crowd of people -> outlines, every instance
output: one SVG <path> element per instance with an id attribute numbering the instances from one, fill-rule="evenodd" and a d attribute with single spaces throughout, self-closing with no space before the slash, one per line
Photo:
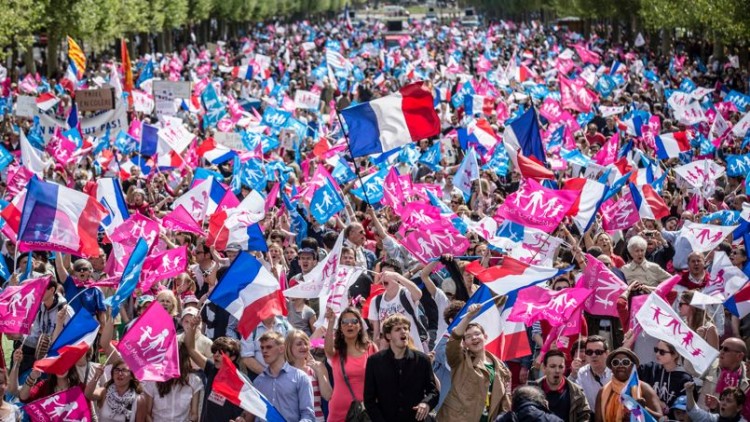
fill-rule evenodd
<path id="1" fill-rule="evenodd" d="M 417 19 L 406 21 L 408 34 L 389 35 L 382 20 L 342 20 L 260 24 L 229 40 L 134 58 L 133 65 L 119 61 L 91 61 L 73 82 L 81 89 L 114 86 L 117 107 L 128 107 L 126 123 L 80 129 L 97 116 L 76 110 L 69 75 L 52 81 L 30 75 L 3 82 L 4 96 L 17 104 L 4 115 L 3 146 L 10 155 L 2 179 L 5 202 L 2 255 L 7 289 L 49 275 L 28 333 L 5 334 L 0 387 L 0 421 L 21 421 L 30 404 L 80 386 L 94 421 L 263 421 L 263 415 L 217 392 L 223 366 L 233 364 L 285 421 L 572 421 L 619 422 L 629 420 L 738 421 L 750 418 L 750 382 L 746 368 L 750 333 L 743 288 L 750 273 L 743 227 L 749 223 L 745 160 L 750 133 L 750 71 L 733 56 L 704 60 L 678 41 L 670 55 L 655 56 L 642 41 L 618 43 L 603 32 L 586 38 L 561 26 L 536 22 L 489 22 L 479 27 Z M 98 253 L 78 254 L 42 250 L 19 241 L 25 190 L 33 176 L 99 198 L 102 178 L 115 178 L 127 210 L 122 225 L 137 216 L 158 224 L 147 256 L 185 247 L 186 266 L 120 299 L 118 284 L 132 251 L 109 225 L 98 233 Z M 340 110 L 394 94 L 413 82 L 432 95 L 440 133 L 380 154 L 354 158 Z M 178 376 L 162 381 L 145 380 L 115 346 L 153 303 L 164 308 L 178 334 Z M 246 327 L 245 315 L 209 300 L 216 287 L 241 282 L 232 265 L 250 255 L 278 282 L 285 301 L 283 312 L 259 311 L 258 326 Z M 507 204 L 532 205 L 533 199 L 520 193 L 536 179 L 554 196 L 583 179 L 606 187 L 581 225 L 585 188 L 575 206 L 543 234 L 508 217 Z M 90 313 L 99 327 L 95 342 L 80 359 L 62 372 L 43 373 L 38 365 L 78 313 Z M 675 327 L 705 345 L 692 356 L 683 337 L 659 338 L 638 318 L 641 303 L 656 295 L 678 316 Z M 565 302 L 566 319 L 549 316 L 553 301 L 534 309 L 538 297 L 559 298 L 588 287 L 589 304 Z M 196 214 L 185 205 L 198 185 L 218 182 L 222 196 Z M 156 81 L 192 81 L 191 96 L 161 104 Z M 703 224 L 722 235 L 705 251 L 688 227 Z M 169 223 L 179 203 L 196 218 L 197 228 Z M 37 96 L 37 118 L 18 116 L 19 97 Z M 252 218 L 252 224 L 212 225 L 217 214 Z M 158 149 L 145 154 L 147 127 L 160 130 Z M 179 149 L 161 131 L 175 127 L 189 142 Z M 686 176 L 681 167 L 697 162 L 702 179 Z M 343 291 L 333 289 L 338 277 L 327 265 L 344 270 Z M 328 196 L 337 196 L 340 207 L 327 216 Z M 533 115 L 525 136 L 514 125 Z M 644 199 L 624 209 L 634 190 Z M 520 319 L 508 317 L 522 306 L 530 308 Z M 542 218 L 555 213 L 550 205 L 537 211 Z M 243 236 L 254 223 L 261 234 Z M 67 122 L 68 127 L 49 127 L 49 121 Z M 59 151 L 73 143 L 69 158 Z M 79 141 L 69 133 L 78 123 Z M 105 204 L 111 220 L 116 206 Z"/>

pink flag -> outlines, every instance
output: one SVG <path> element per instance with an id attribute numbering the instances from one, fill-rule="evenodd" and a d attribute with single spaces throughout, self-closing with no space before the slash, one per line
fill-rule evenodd
<path id="1" fill-rule="evenodd" d="M 537 321 L 546 320 L 553 326 L 560 326 L 570 319 L 573 313 L 583 305 L 585 301 L 594 291 L 584 288 L 568 288 L 557 292 L 538 286 L 531 286 L 519 291 L 517 298 L 508 320 L 515 322 L 522 322 L 529 326 Z"/>
<path id="2" fill-rule="evenodd" d="M 396 167 L 392 167 L 384 179 L 383 192 L 383 197 L 382 201 L 383 205 L 391 206 L 396 213 L 401 214 L 404 208 L 403 204 L 405 200 L 404 193 L 401 188 L 398 171 L 397 172 Z"/>
<path id="3" fill-rule="evenodd" d="M 546 98 L 542 104 L 539 109 L 540 114 L 551 123 L 556 123 L 561 120 L 563 111 L 560 103 L 551 98 Z"/>
<path id="4" fill-rule="evenodd" d="M 591 314 L 618 317 L 616 301 L 619 296 L 627 287 L 625 283 L 615 275 L 600 261 L 587 253 L 586 258 L 586 266 L 584 269 L 583 274 L 576 287 L 592 289 L 593 293 L 585 302 L 585 310 Z"/>
<path id="5" fill-rule="evenodd" d="M 580 59 L 585 63 L 590 63 L 596 65 L 600 65 L 600 59 L 598 54 L 590 50 L 586 47 L 580 44 L 576 44 L 573 46 Z"/>
<path id="6" fill-rule="evenodd" d="M 624 195 L 615 203 L 612 197 L 601 206 L 600 211 L 602 218 L 602 225 L 605 231 L 615 231 L 630 228 L 638 222 L 640 218 L 637 208 L 632 198 L 632 195 Z"/>
<path id="7" fill-rule="evenodd" d="M 172 318 L 158 302 L 153 302 L 124 335 L 116 347 L 122 358 L 129 366 L 138 380 L 142 381 L 165 381 L 180 375 L 177 336 Z"/>
<path id="8" fill-rule="evenodd" d="M 411 229 L 419 229 L 425 226 L 437 224 L 439 225 L 441 220 L 440 211 L 438 208 L 427 204 L 416 202 L 411 202 L 403 208 L 403 212 L 401 213 L 403 222 L 402 227 L 405 231 Z"/>
<path id="9" fill-rule="evenodd" d="M 267 213 L 275 204 L 279 196 L 280 184 L 278 183 L 274 183 L 267 196 L 265 199 L 265 204 L 264 208 Z"/>
<path id="10" fill-rule="evenodd" d="M 533 179 L 527 179 L 520 189 L 507 197 L 505 202 L 498 209 L 495 218 L 500 217 L 528 227 L 535 228 L 550 233 L 555 230 L 573 204 L 580 195 L 579 191 L 572 191 L 549 189 L 542 186 Z"/>
<path id="11" fill-rule="evenodd" d="M 469 248 L 469 241 L 456 230 L 450 223 L 441 220 L 439 225 L 426 226 L 419 230 L 415 230 L 406 235 L 401 243 L 422 262 L 426 264 L 430 259 L 439 257 L 443 254 L 448 253 L 455 255 L 461 255 Z"/>
<path id="12" fill-rule="evenodd" d="M 129 135 L 140 142 L 141 140 L 142 123 L 136 118 L 131 123 L 128 130 L 128 135 Z"/>
<path id="13" fill-rule="evenodd" d="M 192 216 L 182 205 L 178 205 L 175 209 L 162 218 L 162 225 L 167 229 L 174 231 L 193 233 L 202 236 L 205 234 L 201 227 Z"/>
<path id="14" fill-rule="evenodd" d="M 9 286 L 0 293 L 0 332 L 7 334 L 29 334 L 30 330 L 42 301 L 42 297 L 47 286 L 50 280 L 50 276 L 28 280 L 17 286 Z"/>
<path id="15" fill-rule="evenodd" d="M 38 85 L 36 81 L 33 76 L 29 72 L 24 78 L 19 85 L 19 88 L 24 92 L 31 94 L 36 94 L 38 89 Z"/>
<path id="16" fill-rule="evenodd" d="M 594 158 L 598 165 L 607 166 L 613 163 L 617 160 L 617 156 L 619 144 L 619 134 L 615 133 L 603 146 L 601 150 L 598 152 Z"/>
<path id="17" fill-rule="evenodd" d="M 216 211 L 217 213 L 225 210 L 235 208 L 239 206 L 240 202 L 231 190 L 227 189 L 221 201 L 218 205 Z"/>
<path id="18" fill-rule="evenodd" d="M 175 276 L 185 271 L 188 262 L 187 255 L 187 246 L 184 245 L 178 248 L 167 250 L 147 258 L 143 265 L 141 279 L 138 287 L 143 291 L 150 290 L 152 286 L 155 282 Z"/>
<path id="19" fill-rule="evenodd" d="M 37 400 L 27 404 L 23 409 L 29 416 L 32 422 L 63 422 L 67 421 L 88 422 L 92 421 L 89 405 L 80 386 L 76 386 L 63 391 Z"/>
<path id="20" fill-rule="evenodd" d="M 76 145 L 62 134 L 59 125 L 55 130 L 55 132 L 47 144 L 46 151 L 60 163 L 67 164 L 75 158 L 74 153 L 76 149 Z"/>
<path id="21" fill-rule="evenodd" d="M 579 86 L 575 83 L 564 76 L 560 76 L 559 81 L 561 93 L 562 107 L 576 111 L 586 113 L 590 112 L 597 95 L 584 86 Z"/>
<path id="22" fill-rule="evenodd" d="M 23 166 L 18 166 L 12 165 L 8 167 L 7 184 L 6 194 L 8 198 L 14 197 L 26 187 L 31 178 L 35 174 L 30 170 Z"/>
<path id="23" fill-rule="evenodd" d="M 146 217 L 139 213 L 133 214 L 124 222 L 115 229 L 110 237 L 113 242 L 118 242 L 128 246 L 134 247 L 140 237 L 145 239 L 150 248 L 157 239 L 159 234 L 159 223 Z"/>
<path id="24" fill-rule="evenodd" d="M 106 274 L 115 275 L 121 275 L 123 272 L 129 256 L 130 256 L 135 248 L 135 245 L 130 246 L 117 242 L 112 242 L 112 251 L 108 257 L 104 269 Z M 118 282 L 119 284 L 119 277 Z"/>

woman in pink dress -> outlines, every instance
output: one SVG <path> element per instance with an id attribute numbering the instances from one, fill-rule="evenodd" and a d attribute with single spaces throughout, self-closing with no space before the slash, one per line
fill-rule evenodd
<path id="1" fill-rule="evenodd" d="M 344 422 L 352 400 L 363 401 L 363 397 L 366 363 L 369 356 L 377 352 L 377 348 L 368 338 L 364 321 L 356 308 L 348 307 L 342 311 L 337 325 L 334 329 L 336 317 L 333 311 L 329 307 L 325 316 L 328 322 L 327 332 L 325 336 L 325 352 L 332 369 L 334 384 L 332 395 L 329 405 L 328 422 Z M 352 391 L 350 391 L 344 378 L 344 372 L 341 364 L 343 360 L 344 368 Z"/>

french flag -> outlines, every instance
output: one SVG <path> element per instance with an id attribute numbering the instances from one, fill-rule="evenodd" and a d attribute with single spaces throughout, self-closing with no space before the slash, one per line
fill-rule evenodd
<path id="1" fill-rule="evenodd" d="M 635 204 L 638 209 L 639 214 L 642 218 L 658 220 L 668 216 L 670 214 L 670 210 L 661 197 L 650 185 L 646 184 L 640 187 L 630 182 L 630 190 Z"/>
<path id="2" fill-rule="evenodd" d="M 112 178 L 102 178 L 97 180 L 95 196 L 98 201 L 107 211 L 108 215 L 104 217 L 101 224 L 105 231 L 109 235 L 122 223 L 129 218 L 129 213 L 120 184 L 119 180 Z"/>
<path id="3" fill-rule="evenodd" d="M 482 118 L 483 119 L 477 119 L 468 124 L 467 131 L 470 137 L 474 137 L 478 143 L 484 147 L 489 152 L 498 142 L 497 136 L 488 121 Z"/>
<path id="4" fill-rule="evenodd" d="M 234 261 L 211 293 L 208 298 L 212 302 L 228 311 L 231 315 L 238 319 L 238 332 L 247 339 L 262 320 L 273 316 L 284 315 L 286 311 L 278 280 L 254 257 L 242 251 Z"/>
<path id="5" fill-rule="evenodd" d="M 526 287 L 537 284 L 549 279 L 556 277 L 569 271 L 572 267 L 561 269 L 527 264 L 505 255 L 501 265 L 495 266 L 483 270 L 476 260 L 476 265 L 470 265 L 471 268 L 467 267 L 467 271 L 475 275 L 478 280 L 491 289 L 498 295 L 505 295 L 513 291 Z"/>
<path id="6" fill-rule="evenodd" d="M 223 163 L 237 156 L 236 152 L 235 152 L 229 148 L 219 144 L 212 138 L 207 138 L 196 150 L 197 154 L 213 164 L 218 165 Z"/>
<path id="7" fill-rule="evenodd" d="M 476 95 L 468 94 L 465 99 L 465 111 L 467 115 L 472 116 L 477 114 L 481 114 L 487 116 L 491 116 L 494 108 L 494 102 L 493 98 L 487 96 L 481 95 Z"/>
<path id="8" fill-rule="evenodd" d="M 267 244 L 260 226 L 257 222 L 253 222 L 248 213 L 235 208 L 233 209 L 227 209 L 216 213 L 209 218 L 208 236 L 206 243 L 221 251 L 225 250 L 227 246 L 232 243 L 239 243 L 243 250 L 266 252 L 268 249 Z"/>
<path id="9" fill-rule="evenodd" d="M 403 87 L 396 93 L 365 103 L 355 105 L 339 112 L 347 124 L 352 157 L 357 157 L 386 152 L 403 145 L 423 139 L 438 135 L 440 131 L 440 121 L 433 105 L 434 101 L 432 93 L 429 89 L 425 88 L 422 82 L 416 82 Z"/>
<path id="10" fill-rule="evenodd" d="M 690 140 L 688 137 L 687 132 L 683 131 L 679 132 L 676 132 L 658 135 L 655 140 L 656 144 L 656 151 L 658 159 L 664 159 L 675 158 L 679 156 L 679 154 L 689 150 L 690 148 Z"/>
<path id="11" fill-rule="evenodd" d="M 45 373 L 63 376 L 75 365 L 77 361 L 83 357 L 94 342 L 99 330 L 99 323 L 87 310 L 82 308 L 68 322 L 50 347 L 47 357 L 39 360 L 34 363 L 34 368 Z"/>
<path id="12" fill-rule="evenodd" d="M 87 257 L 99 255 L 99 247 L 97 237 L 99 227 L 103 218 L 107 216 L 107 211 L 95 198 L 84 193 L 52 183 L 44 182 L 32 177 L 28 186 L 18 234 L 19 246 L 21 252 L 37 250 L 56 251 Z"/>
<path id="13" fill-rule="evenodd" d="M 593 221 L 599 208 L 604 200 L 608 190 L 607 186 L 597 181 L 585 178 L 574 178 L 566 181 L 562 189 L 567 190 L 574 190 L 582 192 L 573 204 L 567 214 L 571 216 L 581 232 L 586 232 Z"/>
<path id="14" fill-rule="evenodd" d="M 731 313 L 739 318 L 742 318 L 750 314 L 750 284 L 747 284 L 729 297 L 724 303 L 724 305 Z"/>
<path id="15" fill-rule="evenodd" d="M 494 299 L 495 295 L 486 285 L 482 285 L 471 297 L 466 303 L 447 330 L 451 332 L 465 316 L 470 306 L 474 304 L 482 304 L 481 312 L 473 320 L 483 327 L 487 336 L 485 348 L 499 359 L 505 361 L 531 355 L 531 351 L 524 323 L 506 321 L 516 300 L 517 292 L 512 292 L 507 295 L 507 299 L 502 309 L 497 306 Z"/>
<path id="16" fill-rule="evenodd" d="M 7 206 L 0 211 L 0 216 L 5 222 L 5 223 L 0 230 L 6 237 L 15 243 L 17 242 L 17 235 L 21 220 L 22 212 L 26 195 L 26 189 L 24 188 L 17 194 Z"/>
<path id="17" fill-rule="evenodd" d="M 273 406 L 251 383 L 236 367 L 226 355 L 222 353 L 222 361 L 221 366 L 215 377 L 213 385 L 213 391 L 225 398 L 233 404 L 254 415 L 268 422 L 286 422 L 281 414 Z"/>
<path id="18" fill-rule="evenodd" d="M 231 73 L 233 78 L 241 78 L 247 80 L 251 80 L 253 77 L 253 66 L 234 66 Z"/>

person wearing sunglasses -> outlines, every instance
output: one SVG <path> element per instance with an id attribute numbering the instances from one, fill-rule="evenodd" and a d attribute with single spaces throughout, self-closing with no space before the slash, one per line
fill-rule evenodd
<path id="1" fill-rule="evenodd" d="M 628 382 L 633 370 L 640 362 L 635 353 L 629 349 L 621 347 L 609 354 L 606 360 L 607 367 L 612 371 L 612 379 L 601 389 L 596 398 L 595 415 L 594 422 L 625 422 L 630 420 L 630 413 L 622 403 L 620 397 Z M 632 396 L 658 421 L 662 416 L 659 400 L 654 389 L 643 381 L 639 381 L 639 385 L 632 390 Z"/>
<path id="2" fill-rule="evenodd" d="M 653 348 L 656 361 L 642 364 L 638 368 L 638 378 L 653 387 L 660 401 L 662 410 L 665 414 L 669 413 L 670 418 L 674 418 L 674 414 L 670 412 L 670 410 L 677 398 L 685 394 L 684 387 L 685 383 L 693 381 L 693 377 L 682 367 L 681 363 L 682 359 L 672 344 L 660 340 Z"/>
<path id="3" fill-rule="evenodd" d="M 612 371 L 607 367 L 606 362 L 609 352 L 609 347 L 606 341 L 603 337 L 597 335 L 593 335 L 586 338 L 583 348 L 586 364 L 579 369 L 576 373 L 571 373 L 570 379 L 582 388 L 590 408 L 594 409 L 596 402 L 596 396 L 603 386 L 609 382 L 612 376 Z"/>
<path id="4" fill-rule="evenodd" d="M 704 379 L 699 398 L 698 404 L 702 409 L 715 410 L 719 407 L 719 402 L 717 398 L 726 388 L 735 387 L 739 388 L 743 391 L 750 389 L 750 382 L 743 362 L 747 353 L 747 348 L 745 343 L 742 339 L 735 337 L 730 337 L 723 341 L 719 349 L 718 367 L 711 369 Z"/>

